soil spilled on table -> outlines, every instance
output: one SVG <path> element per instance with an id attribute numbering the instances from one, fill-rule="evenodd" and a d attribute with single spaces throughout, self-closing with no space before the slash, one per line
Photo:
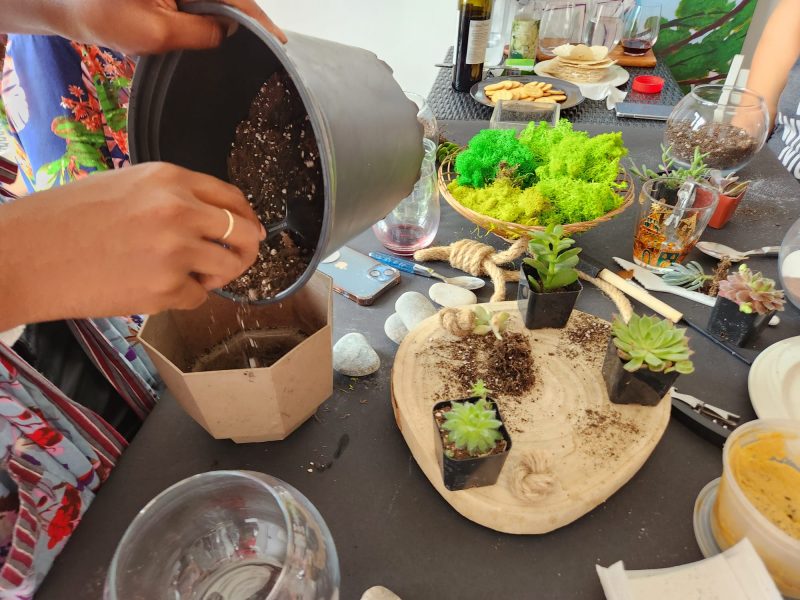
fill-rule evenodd
<path id="1" fill-rule="evenodd" d="M 285 220 L 290 211 L 308 214 L 321 224 L 324 207 L 324 190 L 320 157 L 312 126 L 301 97 L 288 75 L 284 72 L 274 74 L 261 88 L 252 103 L 248 117 L 238 125 L 228 161 L 229 180 L 241 190 L 255 211 L 260 221 L 268 228 Z M 303 239 L 295 232 L 284 230 L 263 242 L 256 263 L 241 277 L 228 285 L 225 290 L 237 296 L 255 301 L 271 298 L 290 287 L 307 270 L 318 238 Z"/>

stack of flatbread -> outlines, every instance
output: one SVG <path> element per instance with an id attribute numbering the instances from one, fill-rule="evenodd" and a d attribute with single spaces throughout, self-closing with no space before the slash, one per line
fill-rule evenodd
<path id="1" fill-rule="evenodd" d="M 593 46 L 565 44 L 557 47 L 553 50 L 555 58 L 542 64 L 542 69 L 548 74 L 560 79 L 577 83 L 595 83 L 601 81 L 608 73 L 608 68 L 616 62 L 608 58 L 609 50 L 604 46 Z"/>

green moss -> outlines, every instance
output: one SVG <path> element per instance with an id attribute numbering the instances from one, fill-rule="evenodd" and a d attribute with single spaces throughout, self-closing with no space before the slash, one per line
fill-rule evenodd
<path id="1" fill-rule="evenodd" d="M 603 134 L 593 137 L 584 132 L 573 131 L 570 121 L 562 120 L 554 127 L 541 123 L 531 123 L 517 141 L 512 130 L 484 130 L 472 139 L 468 149 L 456 158 L 456 167 L 459 177 L 449 188 L 454 197 L 463 205 L 479 213 L 504 221 L 527 225 L 565 224 L 593 220 L 620 206 L 623 199 L 615 192 L 625 186 L 616 184 L 620 159 L 627 154 L 620 133 Z M 509 174 L 506 164 L 515 167 Z M 535 176 L 530 169 L 536 164 Z"/>
<path id="2" fill-rule="evenodd" d="M 501 164 L 513 169 L 521 187 L 525 187 L 535 181 L 535 172 L 540 163 L 535 160 L 530 150 L 518 141 L 514 130 L 482 130 L 469 143 L 467 150 L 457 156 L 455 165 L 459 184 L 478 188 L 482 188 L 497 179 Z"/>

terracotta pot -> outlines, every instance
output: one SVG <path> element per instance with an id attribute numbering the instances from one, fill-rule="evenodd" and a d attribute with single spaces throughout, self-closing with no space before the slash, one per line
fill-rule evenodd
<path id="1" fill-rule="evenodd" d="M 657 373 L 644 368 L 632 373 L 623 368 L 624 362 L 619 356 L 612 338 L 609 342 L 602 370 L 610 402 L 620 404 L 638 404 L 648 406 L 655 406 L 663 399 L 673 386 L 680 373 L 675 372 L 667 373 Z"/>
<path id="2" fill-rule="evenodd" d="M 730 219 L 731 219 L 745 195 L 747 191 L 747 187 L 739 195 L 734 197 L 722 194 L 719 195 L 719 202 L 716 209 L 709 222 L 708 226 L 715 229 L 723 229 Z"/>
<path id="3" fill-rule="evenodd" d="M 499 431 L 506 443 L 506 450 L 500 453 L 464 459 L 457 459 L 449 457 L 445 454 L 441 434 L 435 413 L 449 406 L 454 402 L 476 402 L 478 398 L 473 397 L 457 400 L 440 402 L 435 404 L 432 409 L 436 450 L 438 456 L 444 484 L 448 490 L 455 491 L 477 487 L 489 486 L 495 484 L 511 449 L 511 439 L 505 426 L 503 418 L 498 405 L 490 397 L 486 400 L 494 405 L 498 419 L 502 424 Z"/>
<path id="4" fill-rule="evenodd" d="M 518 306 L 526 328 L 531 329 L 556 328 L 562 328 L 566 326 L 582 289 L 582 284 L 578 281 L 564 288 L 550 292 L 536 292 L 529 284 L 528 275 L 535 276 L 536 271 L 527 264 L 523 264 L 520 273 L 520 278 L 518 292 Z"/>

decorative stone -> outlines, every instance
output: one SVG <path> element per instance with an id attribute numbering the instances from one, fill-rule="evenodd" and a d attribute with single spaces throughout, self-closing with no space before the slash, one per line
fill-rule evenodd
<path id="1" fill-rule="evenodd" d="M 333 369 L 344 375 L 358 377 L 369 375 L 377 371 L 380 367 L 380 358 L 361 333 L 351 333 L 342 337 L 333 347 Z"/>
<path id="2" fill-rule="evenodd" d="M 362 595 L 361 600 L 401 600 L 401 598 L 383 586 L 376 586 L 371 588 L 370 588 Z"/>
<path id="3" fill-rule="evenodd" d="M 394 313 L 385 321 L 384 330 L 387 336 L 395 343 L 400 344 L 408 333 L 408 331 L 402 319 L 398 313 Z"/>
<path id="4" fill-rule="evenodd" d="M 409 332 L 426 319 L 436 314 L 436 310 L 434 306 L 425 296 L 418 292 L 405 292 L 396 302 L 395 307 L 406 328 Z"/>
<path id="5" fill-rule="evenodd" d="M 461 306 L 473 305 L 477 303 L 477 297 L 472 291 L 450 284 L 440 282 L 432 285 L 429 291 L 429 295 L 432 300 L 442 306 L 449 308 L 453 308 Z"/>

